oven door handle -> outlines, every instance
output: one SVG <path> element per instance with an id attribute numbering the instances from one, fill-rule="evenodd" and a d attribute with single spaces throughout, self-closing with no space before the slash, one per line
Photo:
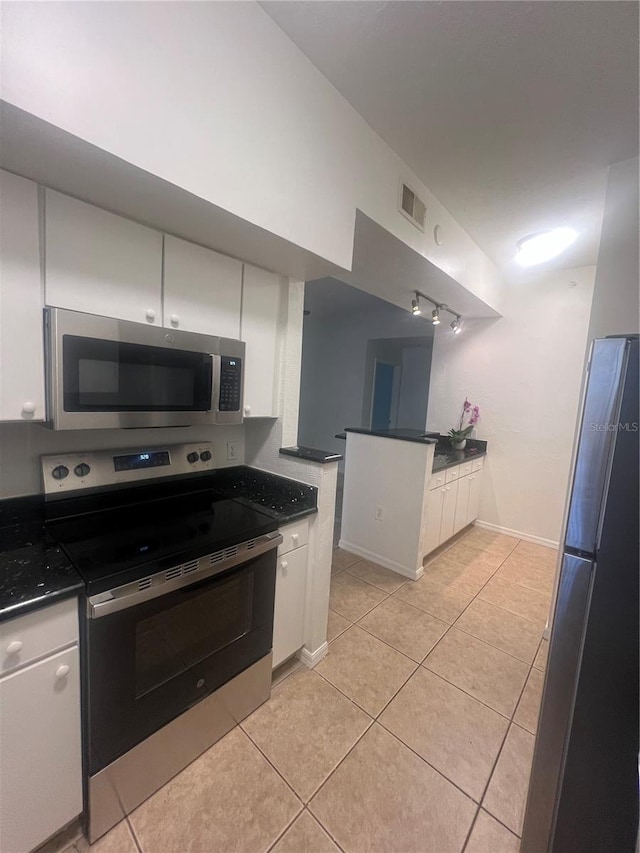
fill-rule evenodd
<path id="1" fill-rule="evenodd" d="M 235 546 L 233 554 L 224 557 L 224 551 L 206 555 L 198 559 L 146 577 L 140 580 L 89 597 L 87 601 L 87 616 L 92 619 L 104 617 L 188 586 L 194 585 L 234 567 L 249 561 L 278 547 L 283 541 L 282 535 L 276 531 Z M 188 567 L 187 573 L 183 572 Z"/>

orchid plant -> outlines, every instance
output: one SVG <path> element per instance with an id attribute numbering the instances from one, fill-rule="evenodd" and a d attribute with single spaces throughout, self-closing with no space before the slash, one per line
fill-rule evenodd
<path id="1" fill-rule="evenodd" d="M 458 428 L 451 428 L 448 433 L 451 440 L 454 443 L 465 441 L 470 435 L 478 421 L 480 416 L 480 411 L 478 406 L 465 399 L 462 410 Z"/>

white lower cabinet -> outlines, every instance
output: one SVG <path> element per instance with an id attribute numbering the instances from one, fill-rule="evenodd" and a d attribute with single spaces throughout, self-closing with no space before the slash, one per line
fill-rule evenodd
<path id="1" fill-rule="evenodd" d="M 444 496 L 444 487 L 432 489 L 428 492 L 426 504 L 426 513 L 423 546 L 424 554 L 427 554 L 437 548 L 441 541 L 441 530 L 442 512 Z"/>
<path id="2" fill-rule="evenodd" d="M 482 482 L 482 470 L 480 469 L 473 474 L 468 478 L 470 482 L 469 491 L 469 497 L 467 513 L 467 524 L 471 523 L 478 517 Z"/>
<path id="3" fill-rule="evenodd" d="M 468 524 L 468 517 L 469 499 L 471 483 L 471 475 L 462 477 L 457 481 L 458 489 L 454 525 L 454 533 L 458 532 Z"/>
<path id="4" fill-rule="evenodd" d="M 423 554 L 428 554 L 446 541 L 478 517 L 484 458 L 473 461 L 473 468 L 469 462 L 432 475 L 423 522 Z"/>
<path id="5" fill-rule="evenodd" d="M 444 495 L 441 526 L 440 541 L 442 542 L 448 539 L 453 535 L 454 531 L 456 504 L 458 489 L 458 481 L 454 480 L 444 487 Z"/>
<path id="6" fill-rule="evenodd" d="M 0 678 L 0 762 L 0 853 L 28 853 L 79 815 L 82 810 L 79 653 L 77 644 L 69 648 Z"/>
<path id="7" fill-rule="evenodd" d="M 28 853 L 80 814 L 82 810 L 82 772 L 80 742 L 80 666 L 78 646 L 73 647 L 4 677 L 0 682 L 0 705 L 2 712 L 0 723 L 0 754 L 2 758 L 2 769 L 0 774 L 0 853 Z"/>
<path id="8" fill-rule="evenodd" d="M 306 543 L 295 547 L 298 542 L 306 542 L 308 537 L 308 521 L 284 526 L 281 531 L 284 540 L 278 551 L 277 562 L 273 641 L 273 667 L 276 667 L 300 650 L 304 643 L 304 628 L 308 550 Z"/>

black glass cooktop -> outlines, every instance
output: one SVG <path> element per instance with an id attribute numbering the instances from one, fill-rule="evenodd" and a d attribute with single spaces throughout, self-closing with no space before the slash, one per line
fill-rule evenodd
<path id="1" fill-rule="evenodd" d="M 94 594 L 196 558 L 227 548 L 277 529 L 277 521 L 254 509 L 209 490 L 106 509 L 47 523 L 48 531 L 60 544 L 86 583 L 88 592 Z"/>

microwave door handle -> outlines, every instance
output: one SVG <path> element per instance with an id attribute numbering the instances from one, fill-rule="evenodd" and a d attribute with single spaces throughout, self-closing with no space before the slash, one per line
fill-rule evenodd
<path id="1" fill-rule="evenodd" d="M 221 375 L 221 356 L 216 354 L 210 354 L 212 361 L 211 403 L 211 407 L 209 411 L 215 413 L 219 412 L 220 387 Z"/>

